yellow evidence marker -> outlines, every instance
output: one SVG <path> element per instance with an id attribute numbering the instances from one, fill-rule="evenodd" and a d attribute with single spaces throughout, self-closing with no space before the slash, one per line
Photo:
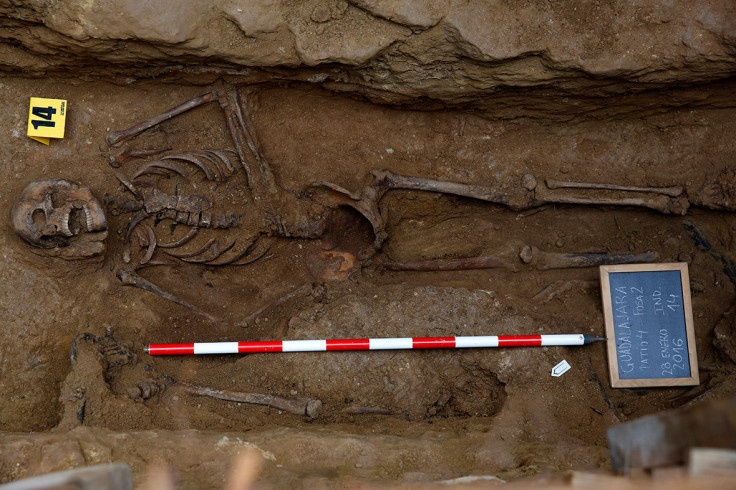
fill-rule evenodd
<path id="1" fill-rule="evenodd" d="M 50 138 L 58 138 L 60 139 L 64 137 L 65 123 L 67 108 L 67 101 L 60 99 L 49 99 L 45 98 L 31 97 L 30 102 L 28 126 L 27 135 L 31 138 L 49 146 Z"/>

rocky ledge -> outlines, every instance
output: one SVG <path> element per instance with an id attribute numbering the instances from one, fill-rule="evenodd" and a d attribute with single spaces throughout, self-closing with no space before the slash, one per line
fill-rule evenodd
<path id="1" fill-rule="evenodd" d="M 567 117 L 618 106 L 617 113 L 675 104 L 722 106 L 731 104 L 736 63 L 736 6 L 731 0 L 706 0 L 702 2 L 644 0 L 635 2 L 588 0 L 566 2 L 382 0 L 313 0 L 301 2 L 262 0 L 239 2 L 232 0 L 195 1 L 79 0 L 0 0 L 0 70 L 26 76 L 100 77 L 130 84 L 142 78 L 174 79 L 206 84 L 223 75 L 240 82 L 295 81 L 317 84 L 332 90 L 353 92 L 381 102 L 410 104 L 416 107 L 463 106 L 490 109 L 500 116 L 537 113 Z M 704 94 L 702 84 L 717 84 Z M 612 105 L 611 96 L 620 98 Z"/>

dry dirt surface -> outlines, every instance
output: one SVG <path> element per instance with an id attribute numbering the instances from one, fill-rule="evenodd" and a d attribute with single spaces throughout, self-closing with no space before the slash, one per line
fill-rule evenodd
<path id="1" fill-rule="evenodd" d="M 161 14 L 153 3 L 119 2 L 0 2 L 0 169 L 0 314 L 0 483 L 51 471 L 114 461 L 130 463 L 139 485 L 153 463 L 169 463 L 186 488 L 221 488 L 233 454 L 254 446 L 264 458 L 261 480 L 265 485 L 310 487 L 443 481 L 471 474 L 508 479 L 573 470 L 609 468 L 606 428 L 649 413 L 736 394 L 733 313 L 736 279 L 736 224 L 730 199 L 736 160 L 735 23 L 731 2 L 622 5 L 615 2 L 574 2 L 561 5 L 508 2 L 434 7 L 423 2 L 255 2 L 247 8 L 222 0 L 207 8 L 185 1 Z M 578 333 L 602 336 L 604 327 L 597 268 L 545 270 L 518 258 L 526 245 L 548 252 L 657 253 L 659 262 L 688 262 L 701 384 L 694 388 L 611 389 L 604 345 L 507 349 L 349 352 L 153 357 L 143 351 L 148 343 L 340 338 Z M 283 196 L 305 197 L 314 182 L 326 181 L 359 195 L 375 170 L 487 187 L 506 196 L 512 206 L 433 192 L 392 189 L 380 201 L 381 241 L 366 217 L 344 205 L 331 216 L 321 237 L 300 235 L 267 214 L 269 227 L 258 230 L 263 203 L 255 197 L 242 166 L 215 182 L 186 162 L 189 180 L 172 171 L 135 176 L 154 156 L 120 160 L 124 149 L 178 152 L 235 149 L 225 114 L 217 102 L 197 107 L 112 148 L 105 137 L 212 89 L 237 92 L 246 123 Z M 14 231 L 10 209 L 28 183 L 47 178 L 65 178 L 88 186 L 106 208 L 108 232 L 104 254 L 71 261 L 27 245 Z M 239 217 L 242 225 L 228 230 L 205 230 L 183 251 L 193 256 L 211 238 L 234 249 L 257 236 L 259 259 L 248 265 L 216 266 L 178 261 L 159 248 L 149 258 L 151 231 L 160 243 L 181 239 L 187 228 L 159 215 L 125 239 L 135 212 L 121 212 L 122 203 L 136 200 L 117 175 L 143 190 L 142 179 L 172 195 L 200 194 Z M 639 186 L 682 186 L 686 214 L 630 206 L 540 203 L 546 179 Z M 67 99 L 66 137 L 45 146 L 26 137 L 29 96 Z M 203 396 L 187 388 L 193 385 L 222 391 L 254 393 L 321 401 L 321 409 L 308 417 L 277 408 Z M 504 267 L 461 271 L 391 271 L 388 263 L 474 257 L 497 256 Z M 198 311 L 119 281 L 120 272 L 149 259 L 136 273 Z M 630 198 L 627 192 L 581 191 L 583 198 Z M 560 378 L 550 376 L 551 368 L 565 358 L 573 368 Z M 307 209 L 316 222 L 324 208 Z"/>

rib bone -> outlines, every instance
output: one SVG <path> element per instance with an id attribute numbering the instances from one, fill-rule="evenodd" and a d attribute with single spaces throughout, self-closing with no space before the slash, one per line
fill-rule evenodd
<path id="1" fill-rule="evenodd" d="M 580 189 L 597 189 L 619 191 L 635 192 L 661 194 L 673 197 L 677 197 L 681 195 L 684 190 L 682 186 L 660 187 L 649 187 L 627 186 L 599 183 L 568 182 L 549 179 L 544 180 L 549 189 L 575 188 Z"/>
<path id="2" fill-rule="evenodd" d="M 139 150 L 127 148 L 115 156 L 111 156 L 109 162 L 112 167 L 119 168 L 123 164 L 130 159 L 139 158 L 143 158 L 160 154 L 169 150 L 170 148 L 145 150 Z"/>
<path id="3" fill-rule="evenodd" d="M 549 252 L 542 251 L 535 247 L 527 245 L 521 248 L 519 256 L 525 264 L 532 264 L 538 269 L 542 270 L 572 268 L 579 268 L 594 267 L 604 265 L 655 262 L 658 258 L 658 253 L 653 251 L 633 254 L 619 254 L 587 253 L 569 254 Z"/>

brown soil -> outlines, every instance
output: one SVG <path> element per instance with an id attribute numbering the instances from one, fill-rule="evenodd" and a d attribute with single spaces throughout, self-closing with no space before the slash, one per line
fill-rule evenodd
<path id="1" fill-rule="evenodd" d="M 413 454 L 364 469 L 360 454 L 344 450 L 324 455 L 324 469 L 331 459 L 354 462 L 355 468 L 318 475 L 323 478 L 352 476 L 379 481 L 441 479 L 476 473 L 511 479 L 542 472 L 608 467 L 605 431 L 612 424 L 691 402 L 698 397 L 735 394 L 733 361 L 713 346 L 713 329 L 734 300 L 734 278 L 727 269 L 736 235 L 731 213 L 692 208 L 685 217 L 626 207 L 552 205 L 521 212 L 471 199 L 412 191 L 391 191 L 384 199 L 388 237 L 380 252 L 340 280 L 316 281 L 306 263 L 321 248 L 318 242 L 301 239 L 276 239 L 266 256 L 249 266 L 218 268 L 184 264 L 146 268 L 140 275 L 224 320 L 216 326 L 181 307 L 142 290 L 121 285 L 112 270 L 120 266 L 129 215 L 109 217 L 108 249 L 100 259 L 72 261 L 41 256 L 14 234 L 8 212 L 23 188 L 32 181 L 57 176 L 84 183 L 99 197 L 125 194 L 114 171 L 130 175 L 141 160 L 113 169 L 107 162 L 115 152 L 104 143 L 108 130 L 127 127 L 205 91 L 203 86 L 145 83 L 124 86 L 89 80 L 3 78 L 1 84 L 0 159 L 5 177 L 0 184 L 0 234 L 2 257 L 0 299 L 4 333 L 0 338 L 0 431 L 9 432 L 69 431 L 80 425 L 122 432 L 193 429 L 253 437 L 275 454 L 279 465 L 304 476 L 292 453 L 293 434 L 326 434 L 364 442 L 377 435 L 396 436 L 390 447 Z M 383 106 L 302 86 L 261 85 L 241 89 L 242 103 L 259 146 L 283 188 L 299 191 L 322 179 L 358 192 L 368 180 L 370 169 L 385 168 L 401 174 L 489 186 L 522 195 L 522 177 L 653 186 L 683 185 L 690 197 L 736 161 L 734 108 L 676 109 L 639 117 L 611 117 L 571 123 L 521 118 L 500 121 L 458 110 L 423 111 Z M 604 345 L 497 350 L 332 353 L 152 358 L 142 351 L 147 343 L 276 339 L 560 333 L 604 334 L 596 268 L 541 271 L 517 259 L 524 244 L 550 251 L 619 253 L 657 251 L 662 262 L 689 261 L 701 385 L 694 388 L 611 390 Z M 131 147 L 185 150 L 233 147 L 221 109 L 213 103 L 162 124 L 126 144 Z M 144 401 L 130 398 L 131 389 L 156 374 L 212 388 L 321 399 L 324 410 L 314 419 L 283 413 L 276 409 L 200 397 L 171 386 Z M 25 137 L 28 96 L 68 99 L 66 138 L 44 146 Z M 510 262 L 506 269 L 447 272 L 389 272 L 378 266 L 381 261 L 453 258 L 494 254 Z M 80 341 L 74 368 L 68 356 L 73 339 L 84 332 L 103 338 L 108 333 L 135 353 L 119 365 L 100 355 L 94 343 Z M 221 186 L 194 184 L 235 207 L 246 199 L 242 174 Z M 414 439 L 452 433 L 441 447 L 450 462 L 443 468 L 432 455 L 423 461 Z M 345 218 L 352 231 L 334 239 L 353 252 L 366 240 L 367 228 Z M 39 472 L 39 466 L 26 462 L 0 475 L 0 483 Z M 144 445 L 136 449 L 136 471 L 159 456 Z M 690 233 L 693 224 L 709 239 L 713 252 L 698 248 Z M 560 378 L 550 377 L 550 368 L 565 358 L 573 369 Z M 301 287 L 301 292 L 253 317 L 252 313 Z M 560 289 L 553 297 L 537 294 L 551 284 Z M 264 474 L 278 483 L 276 462 Z M 3 454 L 2 464 L 13 465 L 14 456 Z M 197 470 L 179 470 L 196 479 Z"/>

